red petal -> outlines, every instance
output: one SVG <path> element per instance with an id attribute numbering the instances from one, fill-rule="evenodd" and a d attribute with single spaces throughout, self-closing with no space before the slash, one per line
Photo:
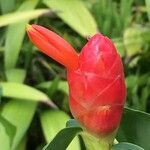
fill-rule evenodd
<path id="1" fill-rule="evenodd" d="M 29 37 L 34 44 L 43 52 L 47 55 L 51 57 L 69 69 L 77 69 L 78 65 L 78 55 L 75 51 L 72 46 L 59 36 L 53 32 L 43 27 L 37 25 L 27 26 L 27 32 L 29 36 Z"/>

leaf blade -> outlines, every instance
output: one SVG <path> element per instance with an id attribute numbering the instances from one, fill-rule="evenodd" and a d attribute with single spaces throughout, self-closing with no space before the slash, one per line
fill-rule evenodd
<path id="1" fill-rule="evenodd" d="M 2 110 L 1 112 L 1 116 L 7 120 L 16 127 L 16 133 L 13 139 L 11 149 L 14 150 L 21 140 L 26 132 L 31 122 L 34 115 L 36 109 L 37 103 L 33 102 L 22 101 L 12 100 L 13 101 L 9 101 Z"/>
<path id="2" fill-rule="evenodd" d="M 25 30 L 26 24 L 27 24 L 29 20 L 27 20 L 22 22 L 14 24 L 13 24 L 9 26 L 8 27 L 6 34 L 5 48 L 4 55 L 4 62 L 5 68 L 6 70 L 14 68 L 17 62 L 18 56 L 21 49 L 22 44 L 25 34 Z M 33 10 L 37 4 L 38 2 L 38 0 L 33 0 L 31 1 L 27 0 L 29 1 L 24 1 L 21 5 L 17 11 L 17 13 L 22 13 L 22 11 L 26 11 Z M 4 23 L 1 17 L 1 23 Z M 14 17 L 8 17 L 14 20 L 16 20 L 12 18 Z M 3 16 L 2 17 L 6 17 L 4 16 Z M 18 17 L 17 18 L 18 20 Z M 5 22 L 5 19 L 4 20 Z"/>
<path id="3" fill-rule="evenodd" d="M 137 110 L 129 109 L 126 108 L 124 112 L 120 127 L 118 132 L 117 139 L 118 141 L 122 141 L 131 143 L 136 144 L 144 148 L 145 149 L 150 149 L 149 136 L 150 138 L 150 132 L 149 128 L 150 124 L 150 115 L 148 114 Z"/>
<path id="4" fill-rule="evenodd" d="M 37 102 L 39 101 L 44 102 L 54 107 L 56 107 L 54 103 L 51 101 L 50 100 L 48 96 L 44 93 L 34 88 L 24 84 L 9 82 L 0 82 L 0 86 L 2 89 L 2 97 L 8 97 L 22 100 L 31 101 L 37 101 Z"/>
<path id="5" fill-rule="evenodd" d="M 144 149 L 134 144 L 124 142 L 120 142 L 122 143 L 119 143 L 113 146 L 112 150 L 124 150 L 122 149 L 129 150 L 144 150 Z"/>
<path id="6" fill-rule="evenodd" d="M 38 9 L 34 10 L 31 10 L 19 12 L 16 12 L 0 16 L 0 27 L 5 26 L 12 24 L 13 24 L 24 21 L 28 21 L 32 19 L 36 18 L 44 14 L 49 12 L 49 9 Z"/>
<path id="7" fill-rule="evenodd" d="M 95 34 L 97 31 L 97 26 L 96 22 L 88 10 L 84 5 L 84 3 L 80 0 L 62 0 L 58 1 L 54 0 L 48 1 L 50 0 L 44 0 L 43 2 L 50 8 L 57 11 L 58 12 L 57 15 L 66 23 L 73 29 L 77 32 L 82 36 L 87 36 Z M 88 23 L 87 21 L 88 19 Z"/>
<path id="8" fill-rule="evenodd" d="M 66 121 L 70 118 L 65 112 L 58 110 L 47 110 L 49 111 L 42 112 L 40 115 L 40 119 L 41 123 L 45 138 L 47 142 L 48 143 L 53 140 L 53 139 L 58 132 L 65 127 Z M 69 145 L 67 149 L 68 150 L 78 150 L 80 149 L 79 140 L 77 137 L 70 143 L 69 144 Z M 61 148 L 62 150 L 62 147 Z"/>
<path id="9" fill-rule="evenodd" d="M 78 133 L 81 131 L 82 131 L 82 129 L 78 127 L 69 127 L 71 128 L 66 128 L 61 130 L 55 137 L 48 145 L 49 146 L 47 146 L 42 150 L 56 150 L 60 149 L 62 150 L 66 150 L 66 149 L 72 140 L 76 135 Z"/>

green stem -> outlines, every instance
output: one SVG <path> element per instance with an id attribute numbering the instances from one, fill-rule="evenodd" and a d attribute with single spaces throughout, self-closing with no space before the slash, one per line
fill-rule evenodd
<path id="1" fill-rule="evenodd" d="M 100 140 L 99 142 L 99 146 L 100 150 L 111 150 L 111 144 L 108 143 L 108 141 Z"/>
<path id="2" fill-rule="evenodd" d="M 114 140 L 115 132 L 110 135 L 106 137 L 103 137 L 97 138 L 86 132 L 81 132 L 81 136 L 83 137 L 84 142 L 86 145 L 86 149 L 89 150 L 111 150 L 112 145 L 113 145 Z"/>

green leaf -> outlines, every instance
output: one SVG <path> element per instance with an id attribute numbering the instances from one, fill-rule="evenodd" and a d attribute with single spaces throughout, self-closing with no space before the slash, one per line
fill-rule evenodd
<path id="1" fill-rule="evenodd" d="M 3 14 L 6 13 L 7 13 L 13 10 L 15 6 L 15 0 L 0 0 L 0 4 Z"/>
<path id="2" fill-rule="evenodd" d="M 142 147 L 146 150 L 150 149 L 150 144 L 149 140 L 150 134 L 150 128 L 149 130 L 150 124 L 150 114 L 145 113 L 140 111 L 129 109 L 125 109 L 121 123 L 118 133 L 117 138 L 118 141 L 123 141 L 131 143 L 138 145 Z"/>
<path id="3" fill-rule="evenodd" d="M 28 20 L 15 24 L 8 26 L 8 28 L 6 34 L 5 48 L 4 55 L 4 60 L 6 70 L 14 68 L 16 64 L 20 50 L 21 50 L 21 46 L 23 41 L 23 39 L 25 35 L 25 30 L 26 24 L 27 24 L 29 20 Z M 17 11 L 19 14 L 23 12 L 21 11 L 26 11 L 26 12 L 30 10 L 34 9 L 38 2 L 38 0 L 28 0 L 23 2 Z M 2 21 L 0 21 L 3 25 L 9 22 L 10 24 L 12 17 L 14 21 L 15 19 L 15 18 L 10 16 L 9 18 L 7 18 L 7 22 L 5 16 L 1 16 L 4 17 L 0 19 Z M 21 16 L 22 18 L 24 17 L 22 16 Z M 31 13 L 30 15 L 32 16 Z M 18 16 L 17 19 L 19 18 Z"/>
<path id="4" fill-rule="evenodd" d="M 48 96 L 44 93 L 34 88 L 24 84 L 9 82 L 0 82 L 0 88 L 1 86 L 3 91 L 2 96 L 7 97 L 18 99 L 20 99 L 28 101 L 39 101 L 44 102 L 54 107 L 56 107 L 53 102 L 49 100 Z"/>
<path id="5" fill-rule="evenodd" d="M 97 150 L 98 146 L 99 148 L 99 150 L 100 150 L 107 149 L 102 146 L 104 145 L 101 145 L 100 141 L 101 140 L 88 133 L 84 131 L 80 133 L 81 136 L 84 142 L 85 146 L 88 150 Z M 74 119 L 70 119 L 68 122 L 67 120 L 66 127 L 80 127 L 81 128 L 80 124 Z"/>
<path id="6" fill-rule="evenodd" d="M 15 150 L 16 146 L 20 143 L 21 140 L 24 136 L 27 130 L 28 129 L 31 122 L 36 109 L 37 103 L 33 102 L 21 101 L 13 100 L 9 102 L 8 102 L 3 108 L 1 112 L 1 116 L 7 120 L 16 127 L 16 133 L 13 139 L 11 149 L 14 150 Z"/>
<path id="7" fill-rule="evenodd" d="M 125 30 L 123 38 L 124 44 L 125 45 L 128 56 L 131 56 L 140 52 L 143 45 L 142 31 L 140 27 L 132 27 L 128 28 Z"/>
<path id="8" fill-rule="evenodd" d="M 113 41 L 121 57 L 125 56 L 125 50 L 122 38 L 116 38 L 114 39 L 113 40 Z"/>
<path id="9" fill-rule="evenodd" d="M 59 82 L 60 78 L 59 80 L 59 77 L 55 77 L 55 78 L 52 82 L 47 90 L 47 95 L 49 95 L 49 97 L 53 97 L 52 96 L 55 92 L 57 89 Z"/>
<path id="10" fill-rule="evenodd" d="M 69 93 L 69 89 L 68 82 L 66 81 L 60 81 L 59 84 L 58 89 L 61 90 L 67 94 Z"/>
<path id="11" fill-rule="evenodd" d="M 97 25 L 94 19 L 88 10 L 85 6 L 83 2 L 80 0 L 58 0 L 60 1 L 52 0 L 44 0 L 44 3 L 49 7 L 59 13 L 56 14 L 67 24 L 73 29 L 77 32 L 82 36 L 87 36 L 92 35 L 96 33 L 97 33 Z"/>
<path id="12" fill-rule="evenodd" d="M 5 127 L 5 131 L 4 131 L 7 135 L 9 138 L 9 146 L 13 145 L 12 144 L 12 142 L 16 132 L 16 127 L 7 120 L 1 116 L 0 117 L 0 124 L 3 125 L 4 129 Z M 0 141 L 1 144 L 3 140 L 3 137 L 5 140 L 5 137 L 1 136 Z M 2 132 L 1 129 L 0 131 Z"/>
<path id="13" fill-rule="evenodd" d="M 88 149 L 95 150 L 98 148 L 96 147 L 100 147 L 100 149 L 102 145 L 100 143 L 100 139 L 98 139 L 87 133 L 83 132 L 82 131 L 81 135 Z M 122 142 L 113 146 L 112 150 L 144 150 L 144 149 L 136 145 L 130 143 Z M 80 127 L 79 123 L 74 119 L 70 119 L 67 123 L 67 127 Z"/>
<path id="14" fill-rule="evenodd" d="M 9 69 L 11 70 L 6 70 L 6 76 L 8 81 L 22 83 L 24 80 L 26 75 L 26 71 L 22 69 Z"/>
<path id="15" fill-rule="evenodd" d="M 19 146 L 18 144 L 15 150 L 26 150 L 26 146 L 27 140 L 26 135 L 21 141 L 19 144 Z"/>
<path id="16" fill-rule="evenodd" d="M 122 142 L 113 146 L 112 150 L 144 150 L 144 149 L 136 145 L 130 143 Z"/>
<path id="17" fill-rule="evenodd" d="M 53 140 L 54 141 L 53 139 L 58 132 L 65 127 L 66 121 L 70 118 L 67 114 L 62 111 L 56 110 L 49 110 L 51 111 L 46 111 L 42 113 L 41 114 L 40 116 L 42 127 L 44 134 L 45 137 L 47 142 L 48 143 Z M 80 150 L 79 140 L 77 137 L 72 141 L 73 140 L 69 141 L 72 143 L 68 143 L 69 147 L 68 146 L 67 150 Z M 61 146 L 60 141 L 55 141 L 58 142 L 56 146 L 60 146 L 59 148 L 57 147 L 56 148 L 57 150 L 60 149 L 63 150 Z M 53 144 L 52 148 L 50 145 L 50 147 L 54 150 L 55 150 L 55 142 L 52 142 Z M 63 135 L 59 135 L 56 140 L 60 140 L 61 137 L 58 137 Z M 62 138 L 61 140 L 61 144 L 65 143 Z M 65 138 L 65 135 L 64 136 Z"/>
<path id="18" fill-rule="evenodd" d="M 66 126 L 67 127 L 81 127 L 79 123 L 74 119 L 69 119 L 71 120 L 67 121 Z"/>
<path id="19" fill-rule="evenodd" d="M 103 138 L 98 138 L 89 133 L 85 131 L 81 132 L 80 134 L 84 142 L 85 146 L 88 150 L 97 150 L 99 147 L 99 150 L 104 150 L 108 149 L 109 145 L 108 142 L 108 140 L 109 142 L 111 137 L 105 138 L 101 139 Z M 74 119 L 70 119 L 66 124 L 67 127 L 81 127 L 79 123 Z"/>
<path id="20" fill-rule="evenodd" d="M 66 128 L 61 130 L 49 144 L 45 147 L 44 148 L 43 150 L 56 150 L 60 149 L 62 150 L 66 150 L 66 149 L 73 139 L 77 134 L 78 133 L 82 131 L 82 129 L 78 127 L 69 127 L 71 128 Z"/>
<path id="21" fill-rule="evenodd" d="M 150 0 L 145 0 L 146 6 L 148 10 L 150 9 Z M 150 20 L 150 11 L 148 11 L 147 11 L 149 22 Z"/>
<path id="22" fill-rule="evenodd" d="M 67 81 L 59 81 L 58 86 L 58 90 L 60 90 L 66 93 L 67 95 L 69 90 L 68 88 L 68 84 Z M 40 89 L 47 89 L 52 85 L 52 81 L 45 81 L 47 82 L 43 82 L 37 85 L 36 87 Z"/>
<path id="23" fill-rule="evenodd" d="M 0 122 L 0 143 L 3 143 L 1 145 L 1 149 L 6 150 L 10 150 L 10 141 L 9 137 L 6 132 L 5 128 Z"/>
<path id="24" fill-rule="evenodd" d="M 12 24 L 17 23 L 24 21 L 28 21 L 30 20 L 38 17 L 49 12 L 49 9 L 37 9 L 35 10 L 28 10 L 20 12 L 20 11 L 4 15 L 0 16 L 0 27 Z"/>

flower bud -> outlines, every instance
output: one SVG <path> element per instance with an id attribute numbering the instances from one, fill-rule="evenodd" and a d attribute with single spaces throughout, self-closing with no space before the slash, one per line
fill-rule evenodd
<path id="1" fill-rule="evenodd" d="M 69 85 L 70 106 L 72 114 L 87 131 L 99 137 L 111 135 L 118 127 L 120 122 L 126 95 L 126 90 L 122 62 L 118 53 L 117 52 L 115 47 L 111 40 L 101 34 L 97 34 L 92 37 L 83 48 L 79 56 L 71 46 L 64 40 L 56 34 L 40 26 L 32 25 L 27 28 L 28 35 L 33 43 L 46 54 L 62 64 L 67 68 L 67 77 Z"/>
<path id="2" fill-rule="evenodd" d="M 58 62 L 62 64 L 69 69 L 73 69 L 77 68 L 78 64 L 78 54 L 77 54 L 72 46 L 62 38 L 55 33 L 41 26 L 37 25 L 27 25 L 27 32 L 29 37 L 33 44 L 43 52 L 50 57 L 54 59 Z"/>
<path id="3" fill-rule="evenodd" d="M 120 122 L 124 104 L 125 102 L 126 91 L 124 78 L 123 67 L 120 57 L 117 52 L 111 40 L 104 36 L 100 34 L 95 34 L 97 35 L 93 36 L 83 48 L 79 56 L 79 66 L 77 70 L 72 71 L 68 71 L 68 78 L 70 93 L 70 105 L 71 111 L 73 115 L 82 125 L 85 129 L 94 134 L 98 136 L 106 136 L 110 134 L 115 131 L 118 127 Z"/>

